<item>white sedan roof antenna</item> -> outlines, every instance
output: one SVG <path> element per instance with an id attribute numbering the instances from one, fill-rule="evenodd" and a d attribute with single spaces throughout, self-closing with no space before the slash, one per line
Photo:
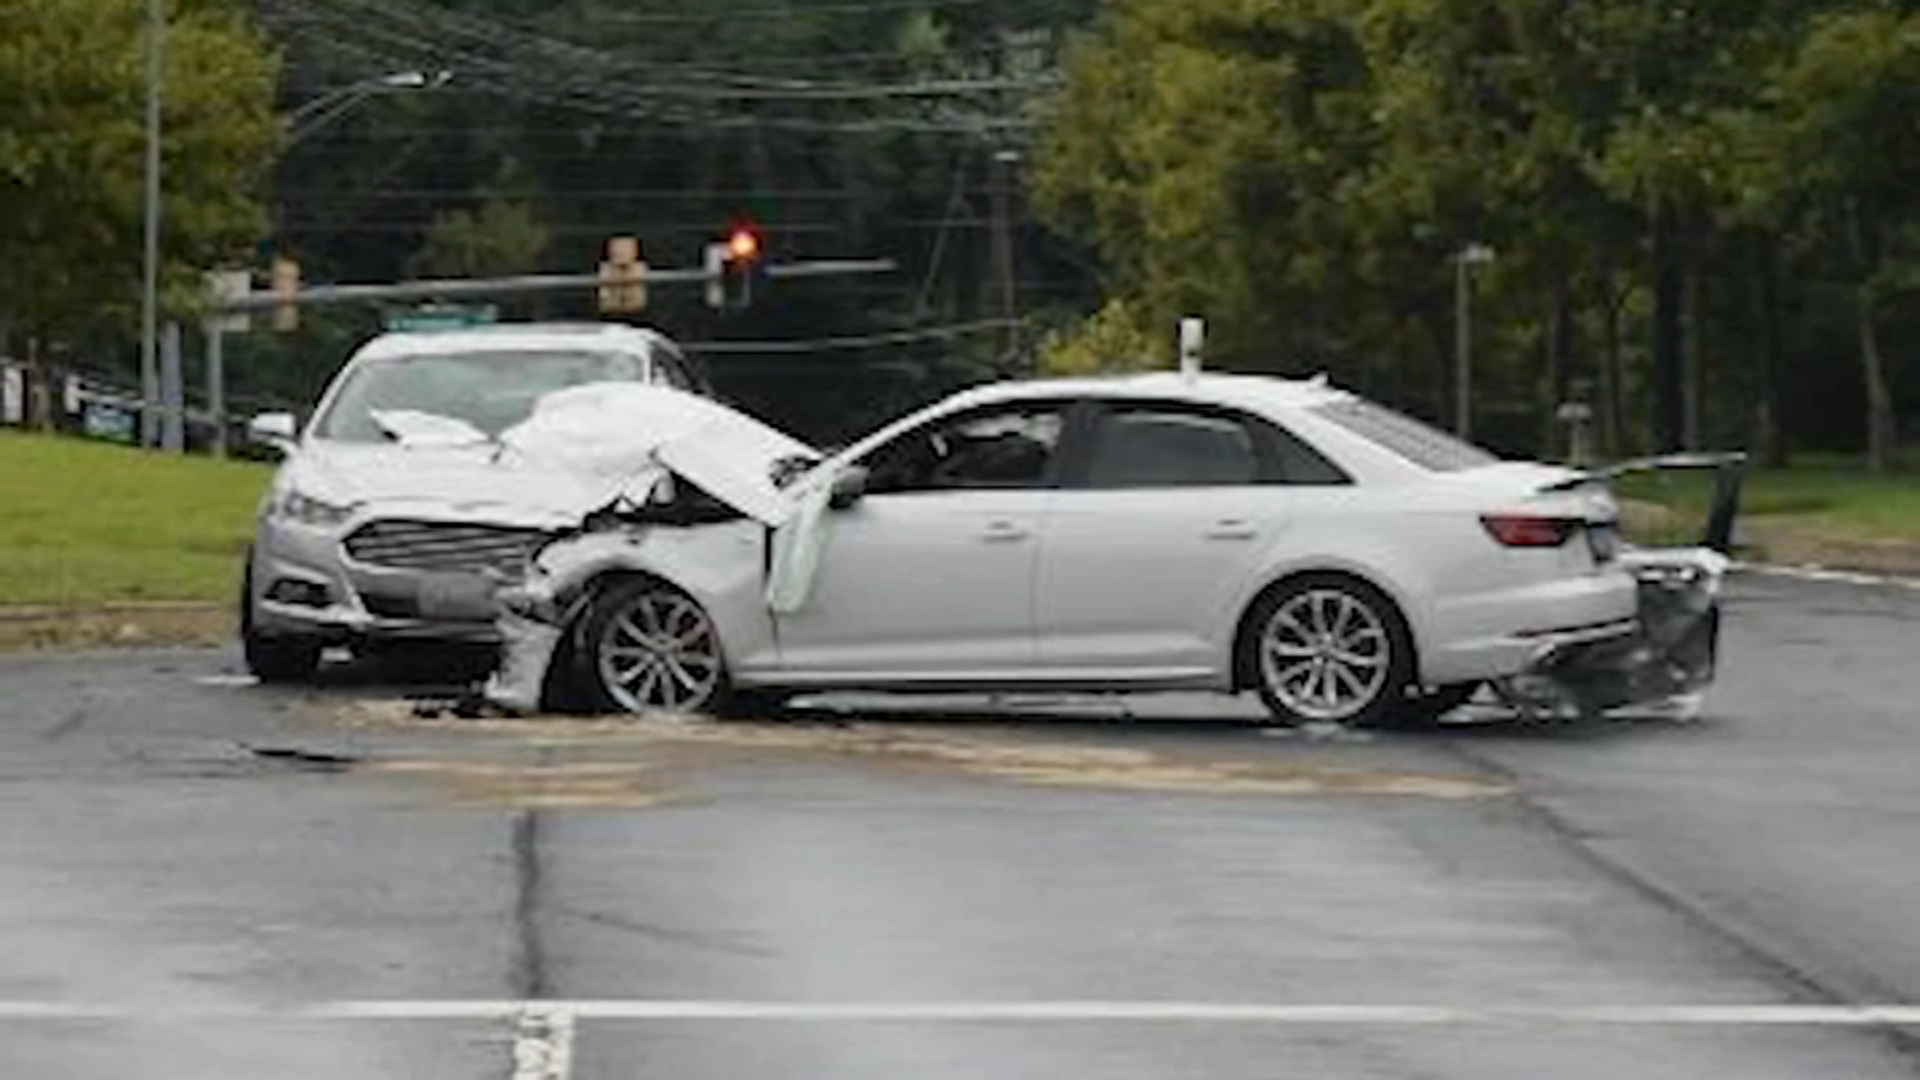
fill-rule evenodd
<path id="1" fill-rule="evenodd" d="M 1191 380 L 1200 373 L 1205 329 L 1203 319 L 1195 317 L 1184 317 L 1179 322 L 1179 371 L 1184 379 Z"/>

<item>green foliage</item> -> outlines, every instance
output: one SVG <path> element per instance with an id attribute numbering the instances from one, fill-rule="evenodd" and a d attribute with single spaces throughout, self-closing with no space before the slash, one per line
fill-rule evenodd
<path id="1" fill-rule="evenodd" d="M 146 4 L 140 0 L 8 0 L 0 9 L 0 301 L 9 317 L 39 329 L 71 329 L 102 309 L 127 313 L 138 295 L 143 209 Z M 169 295 L 181 299 L 198 289 L 199 271 L 246 255 L 262 221 L 256 191 L 280 135 L 271 111 L 275 60 L 234 3 L 204 2 L 180 5 L 167 34 L 163 152 L 165 156 L 163 255 Z"/>
<path id="2" fill-rule="evenodd" d="M 1165 343 L 1166 335 L 1153 333 L 1143 322 L 1136 306 L 1121 297 L 1109 301 L 1096 313 L 1077 325 L 1049 333 L 1042 341 L 1039 354 L 1039 373 L 1048 376 L 1077 376 L 1147 370 L 1167 366 L 1170 350 Z"/>
<path id="3" fill-rule="evenodd" d="M 1785 394 L 1793 379 L 1817 380 L 1828 399 L 1847 391 L 1827 359 L 1844 341 L 1802 353 L 1790 375 L 1755 371 L 1756 356 L 1850 318 L 1832 280 L 1863 279 L 1879 301 L 1920 285 L 1920 200 L 1910 182 L 1920 165 L 1920 18 L 1898 6 L 1840 0 L 1723 0 L 1680 6 L 1648 0 L 1117 0 L 1068 55 L 1066 87 L 1049 106 L 1031 181 L 1045 221 L 1100 251 L 1110 295 L 1129 302 L 1143 326 L 1170 326 L 1180 314 L 1206 315 L 1216 358 L 1236 368 L 1318 370 L 1415 402 L 1442 398 L 1452 357 L 1454 254 L 1470 241 L 1492 244 L 1500 259 L 1475 275 L 1482 407 L 1531 412 L 1544 433 L 1554 405 L 1578 385 L 1609 387 L 1605 413 L 1623 420 L 1614 451 L 1642 442 L 1648 395 L 1679 391 L 1658 378 L 1645 337 L 1660 318 L 1680 327 L 1702 356 L 1703 430 L 1712 441 L 1744 442 L 1757 401 L 1832 440 L 1847 429 Z M 1676 312 L 1680 292 L 1655 290 L 1651 269 L 1656 216 L 1672 263 L 1699 285 L 1700 307 Z M 1914 351 L 1887 334 L 1891 385 L 1920 404 Z M 1890 430 L 1890 414 L 1864 428 Z"/>
<path id="4" fill-rule="evenodd" d="M 440 213 L 428 230 L 425 243 L 409 262 L 410 274 L 417 277 L 487 277 L 528 273 L 538 270 L 550 242 L 550 234 L 527 204 L 495 197 L 483 203 L 477 211 L 461 209 Z"/>

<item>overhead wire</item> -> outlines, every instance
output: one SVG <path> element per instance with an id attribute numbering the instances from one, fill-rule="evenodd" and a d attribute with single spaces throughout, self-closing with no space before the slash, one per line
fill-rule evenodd
<path id="1" fill-rule="evenodd" d="M 824 120 L 676 107 L 668 98 L 707 105 L 729 102 L 850 102 L 934 98 L 1050 86 L 1054 75 L 1022 79 L 923 80 L 909 83 L 829 83 L 812 80 L 759 80 L 753 85 L 660 85 L 615 78 L 629 66 L 609 53 L 548 39 L 512 35 L 497 25 L 400 0 L 311 0 L 292 9 L 276 0 L 268 5 L 281 25 L 296 33 L 320 24 L 325 35 L 319 43 L 391 62 L 426 63 L 455 69 L 464 83 L 524 100 L 604 114 L 682 124 L 822 131 L 957 131 L 979 133 L 1027 126 L 1024 118 L 978 115 L 927 120 L 880 117 L 857 120 Z M 529 58 L 549 58 L 536 73 L 527 69 Z M 474 50 L 478 47 L 504 49 L 504 56 Z M 709 72 L 710 78 L 731 79 L 728 73 Z"/>

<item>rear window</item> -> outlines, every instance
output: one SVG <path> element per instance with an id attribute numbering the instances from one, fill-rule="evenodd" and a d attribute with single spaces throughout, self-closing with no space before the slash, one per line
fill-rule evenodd
<path id="1" fill-rule="evenodd" d="M 1430 471 L 1451 472 L 1497 463 L 1500 459 L 1495 455 L 1430 425 L 1372 402 L 1355 398 L 1322 405 L 1311 410 L 1317 415 Z"/>

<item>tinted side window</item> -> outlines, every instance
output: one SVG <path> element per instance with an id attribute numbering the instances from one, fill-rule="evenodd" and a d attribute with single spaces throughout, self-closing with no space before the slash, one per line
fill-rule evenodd
<path id="1" fill-rule="evenodd" d="M 981 410 L 939 420 L 906 433 L 868 453 L 859 463 L 870 469 L 868 491 L 878 493 L 983 488 L 1022 488 L 1046 485 L 1065 419 L 1058 405 L 1046 404 Z"/>
<path id="2" fill-rule="evenodd" d="M 1296 485 L 1343 485 L 1352 483 L 1351 478 L 1318 451 L 1290 432 L 1272 424 L 1254 421 L 1263 438 L 1267 455 L 1266 482 Z"/>
<path id="3" fill-rule="evenodd" d="M 693 381 L 678 359 L 661 352 L 655 354 L 654 359 L 657 380 L 673 388 L 691 392 L 697 389 Z"/>
<path id="4" fill-rule="evenodd" d="M 1366 400 L 1353 398 L 1316 407 L 1313 412 L 1429 471 L 1458 471 L 1497 463 L 1499 459 L 1493 454 L 1434 427 Z"/>
<path id="5" fill-rule="evenodd" d="M 1256 482 L 1260 474 L 1259 454 L 1251 431 L 1236 419 L 1215 414 L 1159 409 L 1131 409 L 1106 412 L 1096 423 L 1087 482 L 1093 488 L 1244 485 Z"/>

